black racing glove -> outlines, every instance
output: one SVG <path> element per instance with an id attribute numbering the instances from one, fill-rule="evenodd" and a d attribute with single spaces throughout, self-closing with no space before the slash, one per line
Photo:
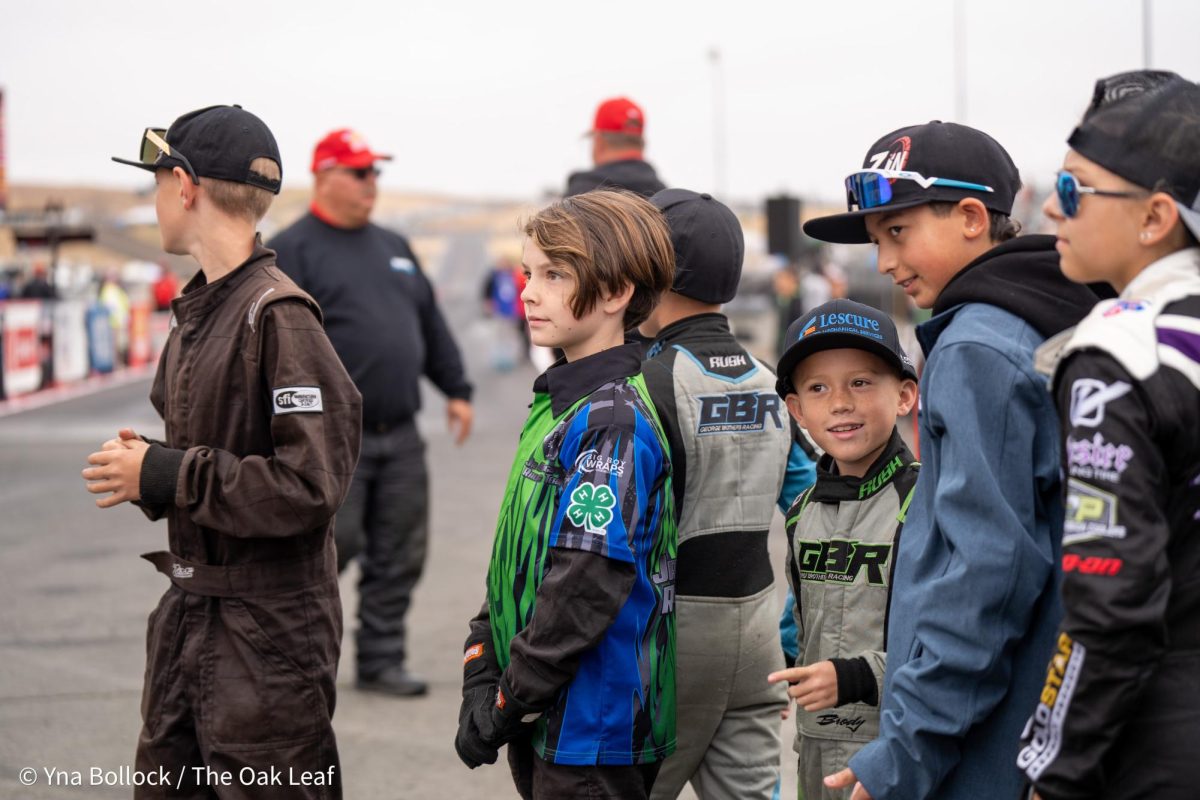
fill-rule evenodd
<path id="1" fill-rule="evenodd" d="M 487 741 L 499 747 L 529 731 L 532 722 L 542 713 L 532 706 L 520 702 L 512 693 L 506 677 L 502 676 L 496 689 L 494 704 L 490 716 L 490 731 L 481 731 Z"/>
<path id="2" fill-rule="evenodd" d="M 490 734 L 493 729 L 491 717 L 496 701 L 497 686 L 493 684 L 468 689 L 464 686 L 464 699 L 460 710 L 458 731 L 455 740 L 455 748 L 458 755 L 465 765 L 472 769 L 484 764 L 494 764 L 498 757 L 499 745 L 492 744 L 485 736 L 485 732 Z M 479 729 L 482 723 L 484 730 Z"/>
<path id="3" fill-rule="evenodd" d="M 490 638 L 477 641 L 468 640 L 464 655 L 463 701 L 460 708 L 459 725 L 455 741 L 455 748 L 460 758 L 471 770 L 483 764 L 494 764 L 498 756 L 498 746 L 492 746 L 483 738 L 483 730 L 492 731 L 491 713 L 495 703 L 497 685 L 501 672 L 492 652 L 491 642 Z"/>

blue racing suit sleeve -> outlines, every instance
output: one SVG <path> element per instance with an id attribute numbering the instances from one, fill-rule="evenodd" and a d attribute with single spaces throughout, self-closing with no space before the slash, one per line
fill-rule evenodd
<path id="1" fill-rule="evenodd" d="M 777 501 L 777 506 L 785 517 L 796 498 L 814 483 L 816 478 L 816 457 L 803 432 L 793 419 L 789 421 L 792 434 L 792 441 L 785 470 L 784 480 Z"/>
<path id="2" fill-rule="evenodd" d="M 957 342 L 937 350 L 927 366 L 922 428 L 924 467 L 904 529 L 893 594 L 893 623 L 888 642 L 890 669 L 885 689 L 878 738 L 849 760 L 854 773 L 875 799 L 929 797 L 960 760 L 963 737 L 992 713 L 1009 692 L 1016 647 L 1031 624 L 1033 612 L 1056 567 L 1047 526 L 1037 517 L 1041 495 L 1034 489 L 1039 480 L 1054 482 L 1055 476 L 1031 475 L 1030 455 L 1039 439 L 1038 412 L 1048 403 L 1048 393 L 1029 370 L 1023 369 L 998 350 L 972 342 Z M 896 646 L 896 619 L 907 614 L 912 633 Z"/>
<path id="3" fill-rule="evenodd" d="M 777 506 L 785 515 L 797 497 L 815 482 L 816 467 L 814 462 L 808 455 L 798 442 L 793 441 L 790 450 L 783 483 L 777 501 Z"/>

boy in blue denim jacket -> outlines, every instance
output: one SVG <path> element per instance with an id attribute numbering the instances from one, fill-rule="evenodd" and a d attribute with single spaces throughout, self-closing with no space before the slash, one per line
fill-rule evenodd
<path id="1" fill-rule="evenodd" d="M 876 244 L 879 270 L 933 317 L 916 331 L 927 360 L 920 384 L 920 437 L 922 469 L 908 512 L 895 566 L 879 737 L 850 759 L 849 768 L 825 779 L 828 788 L 854 787 L 852 798 L 1014 798 L 1022 782 L 1014 764 L 1020 732 L 1037 697 L 1061 613 L 1059 588 L 1063 509 L 1057 419 L 1052 399 L 1033 367 L 1033 351 L 1044 339 L 1079 321 L 1099 298 L 1062 276 L 1052 236 L 1021 236 L 1009 217 L 1021 181 L 1011 158 L 993 138 L 966 126 L 935 121 L 894 131 L 880 139 L 846 181 L 850 211 L 808 221 L 805 232 L 823 241 Z"/>

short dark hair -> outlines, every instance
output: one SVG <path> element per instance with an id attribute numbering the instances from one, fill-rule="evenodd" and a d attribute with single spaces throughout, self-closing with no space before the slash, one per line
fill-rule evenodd
<path id="1" fill-rule="evenodd" d="M 634 293 L 625 311 L 624 327 L 633 327 L 644 321 L 655 307 L 662 293 L 672 287 L 675 269 L 674 250 L 668 226 L 661 212 L 643 197 L 624 190 L 597 190 L 559 200 L 540 211 L 524 225 L 524 232 L 550 261 L 569 270 L 578 285 L 571 301 L 571 312 L 579 319 L 594 309 L 603 291 L 616 294 L 632 283 Z"/>
<path id="2" fill-rule="evenodd" d="M 609 131 L 596 131 L 593 135 L 600 137 L 611 149 L 631 149 L 644 150 L 645 146 L 645 141 L 643 135 L 629 133 Z"/>
<path id="3" fill-rule="evenodd" d="M 989 209 L 988 211 L 990 240 L 995 243 L 1001 243 L 1017 237 L 1022 229 L 1021 223 L 1007 215 L 997 211 Z M 936 216 L 944 218 L 949 216 L 958 203 L 954 201 L 933 201 L 927 204 Z"/>

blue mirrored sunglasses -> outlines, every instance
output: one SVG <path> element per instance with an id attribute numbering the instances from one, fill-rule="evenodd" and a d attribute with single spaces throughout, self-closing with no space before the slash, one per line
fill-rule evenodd
<path id="1" fill-rule="evenodd" d="M 985 192 L 995 192 L 992 187 L 981 184 L 937 177 L 926 178 L 918 173 L 909 171 L 874 169 L 866 169 L 851 174 L 845 180 L 848 210 L 866 210 L 886 205 L 893 200 L 892 181 L 897 180 L 913 180 L 925 190 L 933 186 L 939 186 Z"/>
<path id="2" fill-rule="evenodd" d="M 1117 191 L 1103 190 L 1081 185 L 1077 177 L 1068 171 L 1062 170 L 1057 173 L 1055 189 L 1060 209 L 1065 217 L 1072 218 L 1076 216 L 1079 210 L 1081 195 L 1090 194 L 1099 196 L 1129 198 L 1143 196 L 1141 192 Z"/>

